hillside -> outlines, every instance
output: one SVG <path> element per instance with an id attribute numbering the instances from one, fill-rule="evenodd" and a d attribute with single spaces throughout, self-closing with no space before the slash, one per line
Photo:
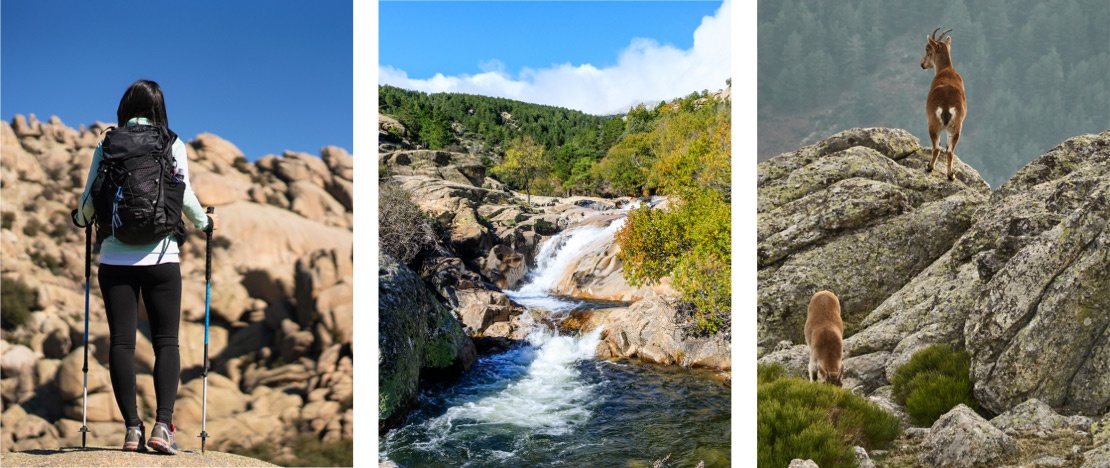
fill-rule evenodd
<path id="1" fill-rule="evenodd" d="M 224 451 L 309 437 L 349 451 L 353 430 L 353 371 L 352 156 L 339 147 L 323 147 L 320 156 L 288 152 L 248 162 L 234 144 L 211 134 L 202 134 L 186 142 L 191 180 L 202 206 L 214 206 L 222 221 L 213 241 L 210 348 L 213 373 L 208 376 L 207 449 Z M 68 214 L 76 206 L 94 150 L 108 124 L 99 123 L 73 130 L 55 116 L 46 123 L 21 115 L 0 124 L 3 218 L 0 242 L 3 258 L 3 451 L 80 446 L 84 305 L 84 231 L 72 225 Z M 174 413 L 182 449 L 199 449 L 205 298 L 204 235 L 193 231 L 182 249 L 181 383 Z M 91 446 L 117 446 L 123 438 L 123 428 L 109 382 L 107 360 L 110 340 L 93 257 L 89 334 L 90 348 L 88 414 Z M 144 311 L 140 310 L 140 333 L 136 353 L 140 417 L 153 424 L 153 355 Z"/>
<path id="2" fill-rule="evenodd" d="M 901 127 L 928 144 L 924 103 L 934 71 L 920 69 L 926 37 L 934 28 L 951 29 L 953 65 L 964 79 L 968 102 L 968 115 L 956 153 L 977 169 L 991 186 L 997 188 L 1031 160 L 1032 155 L 1042 153 L 1074 134 L 1099 132 L 1110 127 L 1110 27 L 1110 4 L 1102 0 L 1067 0 L 1050 4 L 1028 0 L 968 2 L 957 0 L 938 8 L 926 3 L 896 4 L 874 0 L 857 0 L 833 3 L 798 0 L 783 2 L 760 2 L 758 51 L 759 161 L 814 143 L 824 136 L 854 127 Z"/>

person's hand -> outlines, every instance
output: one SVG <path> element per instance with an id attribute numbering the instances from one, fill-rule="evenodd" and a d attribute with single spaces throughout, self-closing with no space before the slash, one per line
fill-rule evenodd
<path id="1" fill-rule="evenodd" d="M 219 226 L 219 218 L 217 214 L 213 213 L 207 213 L 207 217 L 209 218 L 209 232 L 217 230 Z"/>

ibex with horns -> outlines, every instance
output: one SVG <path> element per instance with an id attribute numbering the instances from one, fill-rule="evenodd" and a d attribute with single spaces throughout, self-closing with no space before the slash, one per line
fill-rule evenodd
<path id="1" fill-rule="evenodd" d="M 922 69 L 935 68 L 936 73 L 927 98 L 928 129 L 932 144 L 932 157 L 925 172 L 931 172 L 941 151 L 938 141 L 941 130 L 947 131 L 948 141 L 946 153 L 947 161 L 947 178 L 954 181 L 953 161 L 955 147 L 960 137 L 962 125 L 966 114 L 966 102 L 963 81 L 952 65 L 951 52 L 951 37 L 943 37 L 953 29 L 945 30 L 938 39 L 936 35 L 938 28 L 927 38 L 926 53 L 921 62 Z"/>

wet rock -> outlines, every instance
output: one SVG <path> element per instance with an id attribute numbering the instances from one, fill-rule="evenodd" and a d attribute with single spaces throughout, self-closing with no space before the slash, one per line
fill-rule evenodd
<path id="1" fill-rule="evenodd" d="M 697 336 L 691 323 L 681 317 L 673 304 L 674 298 L 651 296 L 626 308 L 616 309 L 606 316 L 604 329 L 601 334 L 602 343 L 599 347 L 599 356 L 610 358 L 636 357 L 651 362 L 688 367 L 703 367 L 731 370 L 730 342 L 727 333 L 718 333 L 708 336 Z"/>
<path id="2" fill-rule="evenodd" d="M 412 271 L 387 255 L 379 255 L 379 397 L 379 432 L 398 423 L 415 402 L 421 374 L 425 372 L 461 371 L 469 368 L 476 358 L 475 347 L 452 314 L 437 301 L 436 297 Z"/>

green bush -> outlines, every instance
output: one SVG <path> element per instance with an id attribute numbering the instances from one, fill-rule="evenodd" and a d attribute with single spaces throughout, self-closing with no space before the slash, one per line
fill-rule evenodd
<path id="1" fill-rule="evenodd" d="M 27 236 L 31 237 L 36 236 L 43 227 L 41 222 L 37 218 L 31 217 L 28 221 L 23 228 L 23 233 Z"/>
<path id="2" fill-rule="evenodd" d="M 0 227 L 10 230 L 14 222 L 15 218 L 15 212 L 4 212 L 0 217 Z"/>
<path id="3" fill-rule="evenodd" d="M 37 292 L 18 279 L 10 277 L 1 277 L 0 282 L 0 327 L 9 330 L 15 329 L 26 322 L 37 301 Z"/>
<path id="4" fill-rule="evenodd" d="M 948 345 L 938 344 L 921 350 L 914 354 L 908 362 L 897 369 L 891 381 L 893 397 L 900 404 L 904 405 L 912 421 L 919 426 L 930 426 L 941 416 L 957 405 L 962 403 L 977 411 L 981 408 L 973 395 L 973 386 L 969 378 L 970 360 L 967 350 L 953 351 Z"/>
<path id="5" fill-rule="evenodd" d="M 855 466 L 856 462 L 852 448 L 857 445 L 869 450 L 885 448 L 900 435 L 900 424 L 897 418 L 848 390 L 786 376 L 785 370 L 779 365 L 759 365 L 758 370 L 759 379 L 758 394 L 758 466 L 787 466 L 793 458 L 812 459 L 820 466 Z"/>

